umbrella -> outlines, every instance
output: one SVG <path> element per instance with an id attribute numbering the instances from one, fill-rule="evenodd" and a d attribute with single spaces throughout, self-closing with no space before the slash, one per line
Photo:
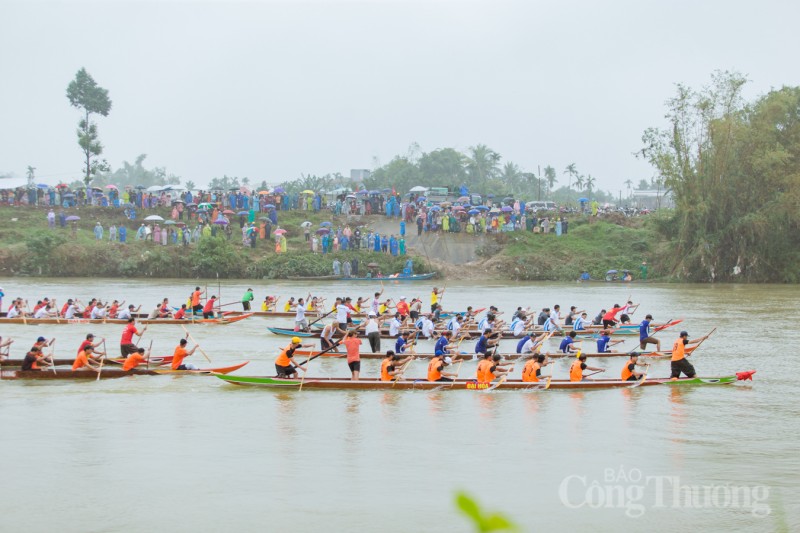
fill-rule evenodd
<path id="1" fill-rule="evenodd" d="M 284 193 L 285 191 L 283 187 L 276 187 L 273 191 L 273 192 L 278 193 Z"/>
<path id="2" fill-rule="evenodd" d="M 58 183 L 60 184 L 56 185 L 56 188 L 60 189 L 63 188 L 68 188 L 68 185 L 67 185 L 63 183 Z"/>
<path id="3" fill-rule="evenodd" d="M 480 206 L 476 206 L 475 209 L 482 211 L 488 211 L 489 209 L 489 207 L 482 205 Z"/>
<path id="4" fill-rule="evenodd" d="M 381 190 L 383 193 L 387 193 L 391 192 L 391 189 L 387 188 L 385 188 Z"/>
<path id="5" fill-rule="evenodd" d="M 227 209 L 223 211 L 223 214 L 230 215 L 234 215 L 235 213 L 231 210 Z"/>
<path id="6" fill-rule="evenodd" d="M 326 228 L 321 228 L 317 230 L 316 233 L 321 235 L 330 232 L 330 229 Z"/>
<path id="7" fill-rule="evenodd" d="M 232 188 L 228 189 L 231 191 L 239 191 L 239 188 L 238 187 L 234 187 Z"/>
<path id="8" fill-rule="evenodd" d="M 249 211 L 241 211 L 236 214 L 240 216 L 245 216 L 249 215 Z"/>
<path id="9" fill-rule="evenodd" d="M 165 225 L 174 225 L 177 223 L 173 220 L 167 220 L 165 223 Z"/>
<path id="10" fill-rule="evenodd" d="M 135 189 L 142 190 L 146 189 L 146 187 L 141 185 L 137 185 L 136 187 L 135 185 Z"/>
<path id="11" fill-rule="evenodd" d="M 441 209 L 441 207 L 437 205 L 435 205 L 430 208 L 433 211 L 440 211 Z"/>
<path id="12" fill-rule="evenodd" d="M 457 199 L 458 202 L 464 203 L 468 203 L 470 202 L 470 198 L 466 196 L 462 196 Z"/>
<path id="13" fill-rule="evenodd" d="M 108 185 L 106 185 L 105 188 L 111 189 L 118 190 L 118 187 L 116 185 L 110 184 Z"/>
<path id="14" fill-rule="evenodd" d="M 472 209 L 468 211 L 468 214 L 473 215 L 479 214 L 480 212 L 480 211 L 476 209 Z"/>
<path id="15" fill-rule="evenodd" d="M 75 221 L 80 220 L 80 217 L 75 215 L 71 215 L 73 216 L 69 216 L 64 220 L 69 221 Z"/>
<path id="16" fill-rule="evenodd" d="M 607 274 L 616 274 L 619 272 L 616 270 L 611 270 L 607 271 Z"/>
<path id="17" fill-rule="evenodd" d="M 270 194 L 270 192 L 266 190 L 262 190 L 257 193 L 260 195 L 266 195 Z"/>
<path id="18" fill-rule="evenodd" d="M 45 184 L 37 184 L 36 187 L 38 188 L 45 189 L 49 188 L 49 186 Z"/>
<path id="19" fill-rule="evenodd" d="M 501 211 L 498 208 L 494 207 L 488 211 L 491 213 L 498 213 Z"/>
<path id="20" fill-rule="evenodd" d="M 578 201 L 582 203 L 588 202 L 588 199 L 586 198 L 579 198 Z"/>
<path id="21" fill-rule="evenodd" d="M 146 221 L 164 221 L 164 220 L 161 216 L 157 215 L 151 215 L 143 219 Z"/>
<path id="22" fill-rule="evenodd" d="M 147 191 L 150 192 L 159 192 L 163 190 L 165 188 L 161 185 L 155 185 L 147 188 Z"/>
<path id="23" fill-rule="evenodd" d="M 102 192 L 102 188 L 98 187 L 91 187 L 91 190 Z"/>
<path id="24" fill-rule="evenodd" d="M 208 210 L 213 208 L 212 204 L 210 203 L 202 203 L 197 206 L 197 208 L 203 210 Z"/>
<path id="25" fill-rule="evenodd" d="M 185 227 L 187 225 L 183 222 L 177 222 L 176 225 L 181 227 Z"/>
<path id="26" fill-rule="evenodd" d="M 504 200 L 502 201 L 507 202 L 514 202 L 514 198 L 510 197 L 506 197 L 502 199 Z"/>
<path id="27" fill-rule="evenodd" d="M 257 229 L 253 227 L 249 227 L 246 229 L 246 233 L 248 233 L 252 232 L 256 230 Z"/>
<path id="28" fill-rule="evenodd" d="M 307 189 L 307 190 L 302 191 L 301 195 L 302 194 L 315 194 L 315 192 Z"/>
<path id="29" fill-rule="evenodd" d="M 509 206 L 505 205 L 507 206 L 503 206 L 502 209 L 503 212 L 512 212 L 513 210 L 513 208 Z"/>
<path id="30" fill-rule="evenodd" d="M 466 209 L 464 207 L 460 205 L 457 205 L 453 207 L 454 212 L 455 211 L 462 210 Z"/>
<path id="31" fill-rule="evenodd" d="M 428 191 L 428 188 L 420 186 L 415 186 L 408 191 L 413 192 L 424 192 Z"/>
<path id="32" fill-rule="evenodd" d="M 312 226 L 312 222 L 308 221 L 304 221 L 304 222 L 300 224 L 300 227 L 308 227 Z"/>
<path id="33" fill-rule="evenodd" d="M 372 190 L 368 192 L 368 194 L 373 195 L 379 195 L 380 193 L 380 191 L 376 190 Z"/>
<path id="34" fill-rule="evenodd" d="M 369 192 L 365 190 L 361 190 L 354 193 L 357 195 L 367 195 L 368 193 Z"/>
<path id="35" fill-rule="evenodd" d="M 184 200 L 178 199 L 174 200 L 172 200 L 172 202 L 173 204 L 178 203 L 185 203 Z M 188 204 L 191 205 L 195 205 L 193 204 Z"/>
<path id="36" fill-rule="evenodd" d="M 421 196 L 417 198 L 416 201 L 421 202 L 426 201 L 427 199 L 426 197 L 422 196 Z"/>
<path id="37" fill-rule="evenodd" d="M 372 262 L 373 263 L 368 263 L 367 266 L 369 268 L 379 268 L 380 265 L 376 263 Z"/>
<path id="38" fill-rule="evenodd" d="M 275 205 L 271 204 L 267 204 L 266 203 L 265 208 L 270 209 L 275 209 Z"/>
<path id="39" fill-rule="evenodd" d="M 281 228 L 280 228 L 272 232 L 276 235 L 282 235 L 286 233 L 286 230 Z"/>
<path id="40" fill-rule="evenodd" d="M 215 221 L 214 220 L 214 224 L 221 225 L 227 225 L 228 223 L 229 222 L 223 219 L 219 219 Z"/>
<path id="41" fill-rule="evenodd" d="M 494 198 L 495 196 L 496 195 L 489 193 L 491 194 L 487 194 L 487 198 Z"/>
<path id="42" fill-rule="evenodd" d="M 346 197 L 346 199 L 356 199 L 356 196 L 353 194 L 348 194 Z"/>
<path id="43" fill-rule="evenodd" d="M 270 219 L 267 217 L 259 217 L 259 220 L 265 221 L 269 221 Z"/>
<path id="44" fill-rule="evenodd" d="M 75 194 L 73 193 L 67 193 L 63 195 L 63 197 L 68 198 L 75 197 Z"/>
<path id="45" fill-rule="evenodd" d="M 326 222 L 328 221 L 320 223 L 320 226 L 326 227 L 330 227 L 332 225 L 331 222 Z"/>

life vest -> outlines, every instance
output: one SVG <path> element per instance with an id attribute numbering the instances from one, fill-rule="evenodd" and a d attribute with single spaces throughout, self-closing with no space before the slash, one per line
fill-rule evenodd
<path id="1" fill-rule="evenodd" d="M 583 377 L 582 361 L 577 361 L 572 364 L 570 371 L 570 381 L 575 382 L 582 381 Z"/>
<path id="2" fill-rule="evenodd" d="M 522 382 L 539 382 L 539 377 L 537 376 L 537 372 L 542 366 L 535 360 L 528 361 L 523 369 L 522 376 Z"/>
<path id="3" fill-rule="evenodd" d="M 477 370 L 477 382 L 487 383 L 492 381 L 495 379 L 495 375 L 492 373 L 493 361 L 485 359 L 478 363 Z"/>
<path id="4" fill-rule="evenodd" d="M 432 382 L 438 381 L 442 376 L 441 371 L 440 373 L 439 368 L 442 364 L 442 360 L 441 357 L 434 357 L 430 362 L 428 366 L 427 379 Z"/>
<path id="5" fill-rule="evenodd" d="M 675 341 L 672 351 L 671 361 L 677 361 L 681 360 L 685 358 L 685 347 L 683 343 L 683 339 L 679 337 L 679 339 Z"/>
<path id="6" fill-rule="evenodd" d="M 293 354 L 294 350 L 290 346 L 286 346 L 288 347 L 284 348 L 278 357 L 275 361 L 276 365 L 287 367 L 292 366 L 291 358 L 288 355 Z"/>
<path id="7" fill-rule="evenodd" d="M 621 374 L 621 380 L 626 381 L 633 375 L 633 373 L 629 368 L 630 365 L 635 363 L 634 362 L 631 358 L 623 367 Z"/>
<path id="8" fill-rule="evenodd" d="M 391 359 L 385 359 L 381 365 L 381 381 L 391 381 L 395 378 L 389 372 L 389 368 L 393 362 Z"/>

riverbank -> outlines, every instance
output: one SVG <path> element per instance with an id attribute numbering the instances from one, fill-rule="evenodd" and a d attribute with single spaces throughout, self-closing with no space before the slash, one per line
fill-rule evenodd
<path id="1" fill-rule="evenodd" d="M 232 237 L 205 238 L 188 246 L 158 244 L 136 240 L 135 234 L 144 216 L 155 214 L 169 219 L 167 208 L 139 212 L 139 220 L 127 220 L 121 210 L 92 207 L 71 208 L 65 214 L 81 216 L 72 232 L 71 222 L 64 228 L 48 229 L 46 217 L 48 208 L 4 207 L 0 209 L 0 275 L 16 276 L 185 278 L 208 277 L 252 279 L 280 279 L 292 276 L 322 276 L 332 274 L 332 260 L 359 260 L 359 274 L 364 275 L 367 263 L 375 263 L 383 274 L 400 273 L 407 259 L 412 258 L 416 274 L 435 270 L 448 279 L 535 280 L 573 281 L 586 269 L 594 279 L 602 279 L 608 269 L 630 269 L 638 279 L 640 262 L 647 260 L 650 266 L 649 279 L 663 279 L 659 258 L 668 256 L 670 244 L 660 236 L 649 218 L 591 220 L 585 216 L 571 219 L 568 235 L 514 232 L 477 236 L 462 234 L 438 234 L 407 235 L 409 256 L 397 257 L 365 250 L 358 250 L 329 254 L 311 253 L 299 225 L 307 219 L 315 229 L 323 222 L 331 222 L 334 227 L 361 227 L 363 236 L 369 231 L 399 234 L 399 222 L 382 216 L 360 217 L 332 217 L 330 212 L 278 211 L 280 227 L 287 230 L 288 253 L 276 254 L 272 239 L 258 240 L 255 249 L 242 247 L 238 218 L 234 217 Z M 126 244 L 108 241 L 108 229 L 112 225 L 127 227 Z M 97 241 L 92 230 L 98 221 L 104 228 L 104 240 Z"/>

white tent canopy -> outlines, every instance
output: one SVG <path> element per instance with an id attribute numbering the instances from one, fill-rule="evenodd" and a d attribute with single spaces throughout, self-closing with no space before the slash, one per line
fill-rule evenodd
<path id="1" fill-rule="evenodd" d="M 409 192 L 426 192 L 430 189 L 422 186 L 416 186 L 412 188 L 411 188 Z"/>

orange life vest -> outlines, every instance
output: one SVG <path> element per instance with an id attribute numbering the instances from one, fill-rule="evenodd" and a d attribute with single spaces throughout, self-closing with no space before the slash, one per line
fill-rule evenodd
<path id="1" fill-rule="evenodd" d="M 442 376 L 441 371 L 440 373 L 439 368 L 442 364 L 442 360 L 441 357 L 434 357 L 430 362 L 428 367 L 427 380 L 433 382 L 438 381 Z"/>
<path id="2" fill-rule="evenodd" d="M 681 360 L 685 358 L 685 347 L 683 343 L 683 338 L 678 338 L 680 339 L 676 340 L 673 346 L 672 353 L 671 361 L 677 361 Z"/>
<path id="3" fill-rule="evenodd" d="M 629 368 L 630 364 L 635 364 L 633 360 L 631 358 L 623 367 L 621 374 L 621 380 L 625 381 L 629 379 L 633 374 L 633 373 Z"/>
<path id="4" fill-rule="evenodd" d="M 287 354 L 291 346 L 287 346 L 287 347 L 283 349 L 278 357 L 275 361 L 276 365 L 287 367 L 292 366 L 291 358 Z"/>
<path id="5" fill-rule="evenodd" d="M 133 353 L 128 356 L 123 365 L 123 370 L 128 371 L 134 368 L 145 361 L 145 357 L 137 353 Z"/>
<path id="6" fill-rule="evenodd" d="M 537 372 L 542 366 L 535 360 L 528 361 L 523 369 L 522 376 L 522 382 L 539 382 L 539 377 L 537 376 Z"/>
<path id="7" fill-rule="evenodd" d="M 572 364 L 570 371 L 570 381 L 575 382 L 582 381 L 583 377 L 582 361 L 577 361 Z"/>
<path id="8" fill-rule="evenodd" d="M 391 381 L 395 378 L 389 372 L 388 368 L 392 365 L 393 361 L 390 359 L 384 359 L 381 365 L 381 381 Z"/>
<path id="9" fill-rule="evenodd" d="M 495 379 L 495 375 L 492 373 L 493 361 L 488 359 L 484 359 L 478 363 L 477 370 L 477 382 L 487 383 L 492 381 Z"/>

